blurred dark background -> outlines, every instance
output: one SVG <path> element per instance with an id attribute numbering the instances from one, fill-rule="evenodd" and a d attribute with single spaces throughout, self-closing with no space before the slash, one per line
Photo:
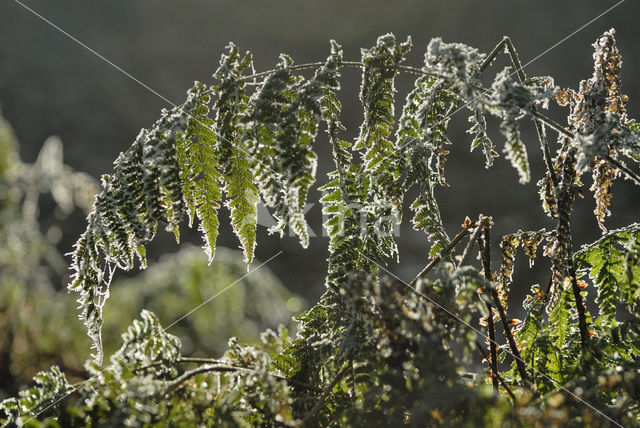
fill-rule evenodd
<path id="1" fill-rule="evenodd" d="M 299 63 L 323 60 L 328 55 L 329 39 L 336 39 L 344 48 L 346 60 L 359 60 L 360 48 L 372 46 L 379 35 L 392 31 L 399 40 L 411 35 L 414 45 L 408 64 L 420 66 L 427 43 L 433 37 L 441 37 L 447 42 L 463 42 L 488 53 L 504 34 L 511 37 L 525 64 L 587 23 L 618 2 L 589 0 L 512 2 L 508 1 L 349 1 L 326 0 L 321 2 L 293 0 L 249 1 L 176 1 L 160 0 L 69 1 L 24 0 L 25 4 L 173 102 L 180 104 L 194 80 L 210 82 L 221 52 L 230 40 L 253 53 L 257 71 L 273 68 L 280 52 L 288 53 Z M 110 171 L 117 154 L 129 146 L 141 127 L 150 126 L 167 103 L 11 0 L 0 2 L 0 106 L 20 140 L 22 160 L 32 163 L 47 135 L 58 134 L 64 143 L 66 164 L 97 177 Z M 496 241 L 502 234 L 553 226 L 541 211 L 535 183 L 542 176 L 542 162 L 533 126 L 527 120 L 521 123 L 533 170 L 531 184 L 518 185 L 516 173 L 501 156 L 492 170 L 485 170 L 482 152 L 469 153 L 470 136 L 464 133 L 468 114 L 461 110 L 451 122 L 453 144 L 447 168 L 450 187 L 437 192 L 448 233 L 453 237 L 466 216 L 473 218 L 481 213 L 494 216 Z M 627 0 L 527 66 L 527 75 L 552 75 L 560 87 L 575 87 L 592 73 L 592 43 L 605 31 L 613 27 L 624 59 L 623 90 L 629 95 L 628 114 L 636 118 L 640 101 L 640 79 L 636 78 L 640 64 L 639 30 L 640 3 Z M 285 253 L 269 264 L 287 287 L 313 301 L 323 292 L 327 238 L 313 238 L 309 250 L 303 251 L 295 239 L 270 237 L 260 228 L 257 257 L 265 261 L 281 248 Z M 423 235 L 403 224 L 399 239 L 401 259 L 388 267 L 407 281 L 425 264 L 428 246 Z M 621 180 L 614 185 L 613 216 L 607 221 L 611 229 L 636 221 L 640 201 L 638 189 Z M 360 78 L 358 70 L 345 70 L 342 95 L 346 139 L 355 137 L 363 114 L 357 99 Z M 593 215 L 594 201 L 588 191 L 584 199 L 576 203 L 574 236 L 577 245 L 591 241 L 600 234 Z M 523 294 L 533 282 L 546 282 L 548 265 L 541 263 L 536 270 L 528 270 L 526 261 L 520 257 L 516 266 L 516 285 Z M 325 173 L 333 167 L 323 130 L 316 148 L 319 153 L 318 186 L 326 182 Z M 178 250 L 172 236 L 162 232 L 151 249 L 151 257 Z M 68 251 L 85 226 L 81 217 L 65 230 L 61 249 Z M 398 81 L 398 112 L 411 83 L 411 76 L 401 76 Z M 224 220 L 219 244 L 237 248 L 237 241 Z M 310 223 L 316 234 L 321 234 L 319 205 L 309 210 Z M 503 142 L 495 123 L 489 123 L 495 143 L 502 149 Z M 499 71 L 508 63 L 505 58 L 495 63 L 490 73 Z M 553 109 L 550 114 L 565 124 L 561 109 Z M 199 243 L 198 235 L 185 233 L 186 240 Z M 317 201 L 318 192 L 313 190 L 310 201 Z M 498 262 L 497 241 L 493 253 Z"/>

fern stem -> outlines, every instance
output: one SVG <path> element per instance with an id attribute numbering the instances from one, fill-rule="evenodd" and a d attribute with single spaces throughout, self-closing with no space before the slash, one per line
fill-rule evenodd
<path id="1" fill-rule="evenodd" d="M 524 110 L 531 115 L 559 133 L 563 134 L 569 138 L 573 138 L 575 137 L 574 133 L 569 130 L 558 122 L 552 119 L 536 110 L 532 109 Z"/>
<path id="2" fill-rule="evenodd" d="M 480 233 L 485 227 L 490 220 L 490 217 L 485 217 L 481 215 L 477 223 L 476 229 L 470 238 L 469 243 L 465 249 L 461 258 L 459 265 L 460 266 L 466 265 L 471 254 L 472 248 L 476 241 L 478 240 Z"/>
<path id="3" fill-rule="evenodd" d="M 492 374 L 492 382 L 494 390 L 498 392 L 498 382 L 500 378 L 497 365 L 497 349 L 495 337 L 495 327 L 493 317 L 493 309 L 491 303 L 485 301 L 485 304 L 488 311 L 487 322 L 487 326 L 490 342 L 489 341 L 490 351 L 490 363 Z M 490 246 L 490 236 L 489 227 L 484 227 L 484 232 L 482 237 L 478 237 L 477 241 L 480 249 L 481 256 L 485 279 L 486 278 L 490 283 L 491 279 L 491 269 Z M 484 350 L 480 348 L 483 353 L 484 355 Z M 479 343 L 476 344 L 480 347 Z"/>
<path id="4" fill-rule="evenodd" d="M 217 359 L 205 358 L 181 357 L 173 362 L 177 364 L 196 364 L 200 363 L 204 364 L 203 366 L 187 371 L 170 382 L 167 388 L 167 393 L 173 391 L 188 379 L 199 374 L 210 372 L 231 372 L 242 371 L 246 372 L 257 373 L 256 369 L 227 365 Z M 313 385 L 271 373 L 269 375 L 281 381 L 285 381 L 290 384 L 304 388 L 311 391 L 319 392 L 321 389 Z M 158 361 L 145 366 L 133 370 L 140 371 L 150 368 L 156 367 L 165 363 Z"/>
<path id="5" fill-rule="evenodd" d="M 529 382 L 530 380 L 525 364 L 521 357 L 511 330 L 509 319 L 507 317 L 506 313 L 495 288 L 491 287 L 489 290 L 499 314 L 511 352 L 514 357 L 519 374 L 524 381 Z"/>
<path id="6" fill-rule="evenodd" d="M 627 177 L 633 181 L 638 185 L 640 185 L 640 176 L 638 175 L 626 166 L 619 161 L 611 157 L 612 156 L 607 155 L 606 160 L 611 164 L 626 174 Z"/>
<path id="7" fill-rule="evenodd" d="M 444 77 L 437 73 L 433 73 L 421 68 L 411 66 L 397 65 L 392 68 L 409 73 L 419 75 L 427 75 L 435 77 Z M 325 62 L 314 62 L 310 63 L 299 64 L 290 66 L 289 69 L 294 70 L 316 69 L 325 65 Z M 242 80 L 249 80 L 270 75 L 276 72 L 276 69 L 269 70 L 249 75 L 242 77 Z M 358 61 L 341 61 L 340 66 L 359 68 L 365 67 L 363 63 Z"/>
<path id="8" fill-rule="evenodd" d="M 505 36 L 494 48 L 487 56 L 480 65 L 479 70 L 481 73 L 485 71 L 490 65 L 492 61 L 496 58 L 505 45 L 507 37 Z"/>
<path id="9" fill-rule="evenodd" d="M 429 273 L 441 259 L 441 255 L 436 255 L 432 260 L 421 272 L 417 274 L 414 278 L 409 284 L 410 287 L 415 287 L 418 280 Z M 466 227 L 456 235 L 447 247 L 445 247 L 439 254 L 449 254 L 456 246 L 467 234 L 469 232 L 468 227 Z"/>
<path id="10" fill-rule="evenodd" d="M 502 385 L 509 395 L 514 403 L 516 402 L 516 398 L 511 390 L 508 385 L 500 375 L 496 372 L 492 378 L 494 386 L 494 390 L 498 391 L 497 384 L 498 382 Z M 479 351 L 484 359 L 488 359 L 488 356 L 478 341 L 476 341 L 476 346 Z M 492 363 L 493 365 L 493 358 Z"/>
<path id="11" fill-rule="evenodd" d="M 578 285 L 575 269 L 573 262 L 570 262 L 569 272 L 573 294 L 575 299 L 576 307 L 578 315 L 579 330 L 583 352 L 587 352 L 589 348 L 589 333 L 588 324 L 586 318 L 586 310 L 580 289 Z M 571 259 L 574 257 L 570 254 Z"/>

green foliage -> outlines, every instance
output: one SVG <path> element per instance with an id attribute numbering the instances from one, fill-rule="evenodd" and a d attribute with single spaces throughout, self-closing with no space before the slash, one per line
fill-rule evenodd
<path id="1" fill-rule="evenodd" d="M 640 290 L 638 286 L 638 250 L 637 245 L 640 240 L 640 224 L 633 224 L 625 228 L 609 232 L 593 244 L 586 246 L 580 251 L 575 256 L 578 273 L 587 274 L 597 288 L 598 295 L 596 299 L 604 325 L 614 327 L 616 326 L 616 309 L 619 304 L 623 306 L 623 311 L 632 312 L 635 316 L 640 315 L 638 304 Z"/>
<path id="2" fill-rule="evenodd" d="M 269 76 L 258 86 L 255 96 L 250 97 L 246 91 L 246 71 L 252 69 L 251 55 L 241 56 L 236 45 L 229 45 L 214 76 L 218 83 L 209 87 L 197 81 L 183 105 L 162 113 L 162 117 L 149 130 L 142 130 L 133 145 L 116 160 L 113 172 L 102 179 L 102 191 L 98 194 L 88 220 L 88 228 L 75 245 L 72 266 L 75 274 L 68 288 L 79 293 L 81 314 L 93 342 L 97 361 L 102 359 L 101 329 L 103 307 L 109 295 L 110 281 L 115 269 L 132 270 L 137 256 L 142 267 L 146 267 L 145 246 L 152 238 L 161 224 L 179 240 L 179 227 L 187 212 L 191 223 L 197 214 L 209 259 L 213 260 L 219 223 L 218 214 L 223 192 L 233 228 L 240 241 L 247 263 L 253 259 L 257 220 L 257 205 L 261 192 L 268 205 L 274 207 L 280 230 L 288 224 L 299 236 L 304 246 L 308 240 L 307 226 L 302 214 L 315 171 L 315 153 L 310 149 L 321 113 L 321 104 L 327 92 L 337 88 L 336 70 L 340 60 L 339 47 L 335 45 L 326 65 L 307 83 L 296 85 L 302 78 L 292 78 L 286 85 Z M 273 86 L 294 85 L 283 90 L 283 97 L 273 96 Z M 285 58 L 280 71 L 290 66 Z M 257 164 L 262 168 L 253 174 Z"/>
<path id="3" fill-rule="evenodd" d="M 75 305 L 66 292 L 60 290 L 67 278 L 65 261 L 58 247 L 62 229 L 67 226 L 74 209 L 90 210 L 98 185 L 89 176 L 72 170 L 62 163 L 62 145 L 56 137 L 47 139 L 36 162 L 32 164 L 21 163 L 17 152 L 18 146 L 7 123 L 2 121 L 9 163 L 7 173 L 0 182 L 0 238 L 3 244 L 0 248 L 0 370 L 0 400 L 14 394 L 45 366 L 55 364 L 74 381 L 87 376 L 83 366 L 88 345 L 85 328 L 78 321 Z M 248 276 L 240 253 L 219 247 L 215 263 L 208 265 L 206 256 L 196 248 L 187 246 L 175 254 L 165 255 L 141 275 L 115 281 L 110 290 L 111 305 L 106 308 L 103 329 L 105 351 L 112 353 L 118 348 L 121 334 L 144 307 L 153 310 L 162 321 L 172 322 L 184 316 L 187 308 L 197 307 L 204 300 L 223 291 L 230 284 L 236 284 L 206 305 L 206 310 L 198 310 L 172 327 L 172 332 L 180 337 L 183 343 L 182 353 L 187 356 L 220 355 L 227 349 L 228 337 L 233 336 L 250 343 L 259 342 L 259 333 L 266 328 L 283 324 L 293 326 L 289 319 L 304 307 L 304 301 L 292 294 L 264 267 Z M 49 210 L 50 199 L 56 204 Z"/>
<path id="4" fill-rule="evenodd" d="M 2 402 L 0 409 L 5 415 L 4 426 L 10 421 L 21 426 L 27 423 L 32 418 L 28 415 L 42 411 L 53 405 L 71 389 L 64 375 L 57 366 L 54 365 L 47 371 L 40 372 L 34 377 L 35 387 L 21 391 L 18 398 L 11 398 Z"/>
<path id="5" fill-rule="evenodd" d="M 333 41 L 329 58 L 308 81 L 296 71 L 318 65 L 297 66 L 284 54 L 275 70 L 251 75 L 251 59 L 232 44 L 222 58 L 212 86 L 196 83 L 184 105 L 165 112 L 150 130 L 143 130 L 133 146 L 117 160 L 113 173 L 104 177 L 87 229 L 75 248 L 71 289 L 79 292 L 82 313 L 99 360 L 87 363 L 93 376 L 74 386 L 72 395 L 50 408 L 45 407 L 70 387 L 54 370 L 36 388 L 30 408 L 18 407 L 14 398 L 0 403 L 7 424 L 34 416 L 48 423 L 79 424 L 295 426 L 338 425 L 485 426 L 636 425 L 640 423 L 639 393 L 640 315 L 638 311 L 640 276 L 640 228 L 636 224 L 611 232 L 574 254 L 570 216 L 585 172 L 593 169 L 597 219 L 603 229 L 614 178 L 624 175 L 640 184 L 640 178 L 625 162 L 639 162 L 638 125 L 626 117 L 620 79 L 621 61 L 611 30 L 595 42 L 595 74 L 576 91 L 556 88 L 549 77 L 527 78 L 507 37 L 487 56 L 466 45 L 430 41 L 422 69 L 402 65 L 411 42 L 400 43 L 390 34 L 380 37 L 374 47 L 362 50 L 361 63 L 345 63 L 340 47 Z M 257 201 L 262 198 L 279 220 L 272 232 L 291 227 L 305 247 L 309 241 L 303 211 L 315 174 L 316 156 L 312 149 L 320 121 L 325 122 L 336 167 L 321 190 L 329 242 L 327 289 L 319 303 L 298 318 L 301 326 L 294 338 L 284 329 L 263 333 L 261 344 L 245 345 L 233 337 L 222 359 L 182 357 L 180 340 L 164 331 L 156 316 L 146 310 L 123 337 L 123 345 L 100 370 L 102 313 L 113 268 L 130 269 L 160 225 L 176 233 L 185 213 L 199 218 L 210 260 L 214 255 L 218 210 L 224 200 L 248 263 L 254 256 Z M 486 129 L 486 114 L 495 116 L 506 139 L 504 152 L 524 184 L 532 178 L 518 120 L 533 118 L 547 169 L 539 183 L 544 208 L 556 225 L 534 232 L 517 232 L 501 237 L 502 261 L 499 272 L 491 270 L 491 218 L 467 219 L 452 240 L 443 225 L 435 195 L 436 185 L 446 187 L 445 167 L 450 141 L 447 129 L 450 116 L 463 107 L 471 112 L 472 149 L 482 145 L 487 168 L 497 156 Z M 415 189 L 418 195 L 412 206 L 414 228 L 424 230 L 431 243 L 428 266 L 410 284 L 379 277 L 381 268 L 398 253 L 393 234 L 406 194 Z M 348 64 L 362 67 L 363 123 L 354 144 L 341 138 L 338 68 Z M 548 286 L 533 285 L 522 306 L 527 312 L 524 322 L 508 316 L 516 248 L 522 247 L 531 264 L 546 258 L 551 268 Z M 404 70 L 418 75 L 408 96 L 395 133 L 394 77 Z M 515 67 L 498 72 L 488 90 L 481 83 L 494 57 L 506 49 Z M 568 129 L 538 111 L 552 100 L 570 107 Z M 595 316 L 586 311 L 588 277 L 598 291 Z M 546 126 L 559 133 L 555 152 L 547 142 Z M 475 353 L 480 353 L 487 369 L 479 372 Z M 468 236 L 468 242 L 460 255 L 454 248 Z M 498 343 L 497 327 L 503 330 L 506 344 Z M 478 337 L 487 338 L 488 354 Z M 472 325 L 478 317 L 484 332 Z"/>

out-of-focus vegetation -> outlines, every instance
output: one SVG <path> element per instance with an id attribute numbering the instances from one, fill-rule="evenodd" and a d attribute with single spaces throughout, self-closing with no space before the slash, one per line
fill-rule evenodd
<path id="1" fill-rule="evenodd" d="M 91 208 L 98 186 L 94 179 L 84 173 L 74 171 L 63 163 L 61 140 L 54 136 L 46 140 L 36 162 L 32 164 L 21 162 L 18 152 L 19 146 L 9 124 L 0 116 L 0 254 L 0 397 L 13 395 L 44 367 L 55 363 L 71 379 L 84 378 L 87 373 L 84 367 L 89 341 L 82 323 L 78 319 L 75 299 L 62 289 L 67 278 L 67 262 L 56 246 L 74 210 L 87 213 Z M 288 291 L 267 268 L 246 277 L 247 269 L 240 252 L 218 247 L 215 263 L 209 265 L 206 257 L 200 249 L 187 246 L 176 253 L 164 256 L 143 273 L 116 281 L 112 286 L 111 299 L 114 303 L 105 313 L 104 346 L 110 354 L 120 346 L 122 333 L 144 308 L 155 312 L 164 325 L 172 323 L 213 296 L 219 295 L 173 326 L 171 332 L 182 339 L 184 356 L 219 356 L 226 350 L 229 336 L 251 343 L 259 341 L 259 333 L 265 329 L 283 324 L 293 328 L 290 317 L 304 309 L 305 301 Z"/>

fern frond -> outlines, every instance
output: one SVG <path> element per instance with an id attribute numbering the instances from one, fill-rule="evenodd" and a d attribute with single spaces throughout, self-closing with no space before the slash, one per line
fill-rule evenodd
<path id="1" fill-rule="evenodd" d="M 340 87 L 338 82 L 339 68 L 342 62 L 342 49 L 334 42 L 332 46 L 332 52 L 324 66 L 320 68 L 310 80 L 301 86 L 292 102 L 286 109 L 282 126 L 282 132 L 278 137 L 276 147 L 276 154 L 278 158 L 278 164 L 288 188 L 287 197 L 288 212 L 286 216 L 295 233 L 299 236 L 303 247 L 308 246 L 308 235 L 306 221 L 303 214 L 307 199 L 308 192 L 315 179 L 317 156 L 312 150 L 312 145 L 316 138 L 319 123 L 322 118 L 323 99 L 331 96 Z"/>
<path id="2" fill-rule="evenodd" d="M 540 179 L 537 183 L 538 189 L 538 193 L 541 203 L 543 210 L 551 219 L 557 219 L 558 214 L 557 211 L 557 203 L 555 195 L 555 190 L 551 176 L 547 171 L 544 177 Z"/>
<path id="3" fill-rule="evenodd" d="M 597 159 L 593 168 L 593 183 L 589 190 L 594 191 L 594 197 L 596 201 L 596 207 L 594 210 L 598 224 L 601 230 L 606 233 L 607 229 L 604 224 L 605 218 L 611 215 L 609 208 L 613 194 L 612 195 L 611 188 L 614 180 L 621 175 L 620 171 L 612 166 L 604 159 Z"/>
<path id="4" fill-rule="evenodd" d="M 48 370 L 39 372 L 34 377 L 35 385 L 31 388 L 21 391 L 17 398 L 10 398 L 0 402 L 0 423 L 4 426 L 21 426 L 26 425 L 41 413 L 45 411 L 63 398 L 72 389 L 72 385 L 68 381 L 65 376 L 57 365 L 53 365 Z"/>
<path id="5" fill-rule="evenodd" d="M 87 326 L 97 352 L 96 359 L 101 360 L 102 355 L 100 333 L 102 318 L 102 308 L 109 294 L 108 289 L 111 276 L 115 268 L 127 270 L 134 268 L 134 254 L 145 264 L 144 247 L 154 235 L 159 222 L 165 223 L 168 230 L 175 230 L 185 211 L 175 143 L 178 135 L 186 133 L 188 113 L 180 107 L 169 111 L 163 111 L 163 115 L 150 130 L 143 130 L 129 150 L 118 157 L 112 174 L 103 176 L 103 190 L 96 196 L 93 212 L 89 213 L 87 230 L 75 244 L 72 265 L 74 273 L 68 289 L 81 293 L 78 301 L 82 310 L 81 317 Z"/>
<path id="6" fill-rule="evenodd" d="M 454 92 L 458 94 L 474 108 L 476 104 L 474 99 L 478 98 L 480 83 L 480 66 L 485 56 L 476 49 L 461 43 L 444 43 L 441 38 L 434 38 L 429 43 L 425 57 L 425 67 L 427 71 L 436 75 Z"/>
<path id="7" fill-rule="evenodd" d="M 553 358 L 556 362 L 559 371 L 568 361 L 576 359 L 580 354 L 579 352 L 573 353 L 567 353 L 568 349 L 563 349 L 568 343 L 580 344 L 578 337 L 577 317 L 575 314 L 575 304 L 571 298 L 571 289 L 563 289 L 559 290 L 557 302 L 549 314 L 549 322 L 551 329 L 552 340 L 557 350 Z"/>
<path id="8" fill-rule="evenodd" d="M 523 308 L 528 311 L 527 316 L 522 324 L 514 329 L 514 335 L 517 341 L 521 343 L 520 349 L 522 349 L 522 358 L 526 361 L 530 361 L 536 348 L 535 342 L 538 338 L 543 328 L 544 318 L 544 300 L 545 294 L 538 284 L 534 284 L 531 288 L 531 293 L 525 297 L 523 304 Z"/>
<path id="9" fill-rule="evenodd" d="M 246 137 L 256 158 L 252 165 L 255 170 L 260 187 L 260 191 L 267 205 L 274 209 L 273 214 L 277 222 L 269 231 L 282 233 L 287 225 L 299 236 L 302 246 L 307 247 L 309 238 L 308 229 L 304 214 L 308 191 L 315 180 L 317 159 L 312 147 L 317 135 L 319 121 L 322 117 L 322 101 L 339 88 L 338 71 L 342 61 L 342 52 L 340 47 L 333 41 L 332 52 L 324 66 L 319 69 L 311 79 L 304 83 L 302 78 L 294 75 L 291 69 L 292 62 L 289 57 L 283 55 L 274 73 L 267 77 L 260 90 L 251 99 L 253 110 L 246 133 Z"/>
<path id="10" fill-rule="evenodd" d="M 229 44 L 227 53 L 222 55 L 219 67 L 214 76 L 220 83 L 214 87 L 217 97 L 215 104 L 215 127 L 217 134 L 217 146 L 222 176 L 222 186 L 226 196 L 225 204 L 229 210 L 233 229 L 241 243 L 244 253 L 245 261 L 249 264 L 253 259 L 256 241 L 258 190 L 254 184 L 250 170 L 249 152 L 241 144 L 249 109 L 243 73 L 251 67 L 251 55 L 247 54 L 241 58 L 237 45 Z"/>
<path id="11" fill-rule="evenodd" d="M 140 313 L 140 319 L 135 320 L 125 333 L 121 335 L 123 344 L 111 357 L 112 365 L 115 369 L 134 370 L 138 368 L 148 367 L 153 364 L 162 375 L 177 375 L 177 370 L 170 364 L 181 356 L 180 350 L 181 346 L 179 338 L 165 332 L 156 315 L 146 309 Z"/>
<path id="12" fill-rule="evenodd" d="M 517 248 L 521 246 L 528 257 L 531 267 L 536 259 L 538 246 L 545 237 L 549 238 L 551 236 L 543 229 L 535 232 L 531 231 L 526 232 L 520 231 L 516 233 L 503 236 L 500 245 L 502 252 L 502 260 L 497 283 L 497 292 L 502 305 L 506 310 L 508 307 L 508 297 L 510 293 L 509 287 L 512 281 L 512 276 L 514 268 L 515 257 Z"/>
<path id="13" fill-rule="evenodd" d="M 506 157 L 517 171 L 519 175 L 519 181 L 524 184 L 530 181 L 530 172 L 528 158 L 526 149 L 520 138 L 520 132 L 517 120 L 523 117 L 524 113 L 519 109 L 528 101 L 527 98 L 514 101 L 515 96 L 521 95 L 518 90 L 522 89 L 521 85 L 511 78 L 511 70 L 508 66 L 502 72 L 497 75 L 492 87 L 497 103 L 501 106 L 497 112 L 502 118 L 500 128 L 504 136 L 506 137 L 505 152 Z"/>
<path id="14" fill-rule="evenodd" d="M 450 144 L 446 135 L 446 127 L 448 122 L 447 113 L 455 104 L 457 98 L 447 85 L 430 77 L 424 76 L 416 80 L 412 91 L 407 97 L 400 120 L 396 138 L 401 154 L 399 165 L 400 170 L 407 172 L 403 185 L 404 192 L 414 186 L 419 187 L 419 195 L 410 207 L 414 211 L 413 226 L 415 230 L 424 230 L 433 244 L 429 255 L 434 256 L 450 242 L 444 228 L 440 215 L 440 211 L 434 196 L 434 189 L 437 184 L 446 185 L 444 174 L 444 162 L 447 151 L 442 148 L 446 144 Z"/>
<path id="15" fill-rule="evenodd" d="M 594 192 L 596 206 L 594 213 L 601 229 L 605 233 L 604 219 L 610 214 L 609 208 L 612 197 L 611 187 L 614 180 L 622 174 L 610 164 L 611 159 L 620 162 L 624 167 L 624 162 L 618 159 L 621 153 L 637 163 L 639 157 L 638 130 L 634 128 L 634 121 L 628 120 L 626 110 L 627 96 L 622 93 L 622 57 L 618 51 L 614 35 L 615 31 L 611 29 L 603 34 L 594 44 L 594 71 L 592 77 L 581 82 L 579 92 L 565 90 L 566 95 L 557 101 L 562 105 L 570 104 L 571 110 L 569 118 L 572 130 L 576 135 L 572 143 L 577 152 L 577 170 L 580 175 L 592 167 L 594 182 L 590 189 Z"/>
<path id="16" fill-rule="evenodd" d="M 600 315 L 608 326 L 615 326 L 616 305 L 621 302 L 627 305 L 631 306 L 638 294 L 628 274 L 628 254 L 634 254 L 628 250 L 630 244 L 640 242 L 640 225 L 633 224 L 625 228 L 611 231 L 594 243 L 583 247 L 574 257 L 578 271 L 581 275 L 588 275 L 597 288 L 598 295 L 595 301 L 598 303 Z"/>
<path id="17" fill-rule="evenodd" d="M 392 79 L 396 71 L 383 67 L 384 61 L 378 64 L 376 59 L 372 59 L 371 68 L 376 63 L 381 69 L 365 68 L 361 98 L 367 112 L 360 136 L 353 146 L 339 138 L 338 134 L 342 127 L 338 117 L 340 104 L 333 95 L 324 98 L 322 106 L 323 117 L 326 122 L 332 147 L 336 170 L 329 174 L 330 181 L 319 189 L 323 191 L 323 213 L 327 219 L 324 226 L 329 231 L 330 241 L 329 272 L 327 278 L 327 286 L 334 291 L 354 289 L 357 276 L 372 274 L 375 279 L 378 270 L 373 262 L 395 254 L 397 250 L 391 231 L 395 223 L 391 204 L 381 189 L 381 183 L 375 169 L 367 169 L 366 153 L 377 149 L 366 146 L 379 144 L 371 135 L 378 131 L 385 139 L 389 135 L 393 120 L 391 92 Z M 363 51 L 363 59 L 372 51 L 391 61 L 392 55 L 398 60 L 409 45 L 395 46 L 395 39 L 384 36 L 378 40 L 378 45 L 370 51 Z M 364 163 L 356 164 L 352 162 L 353 155 L 351 150 L 364 150 Z M 345 305 L 343 309 L 351 306 L 345 302 L 336 304 Z"/>
<path id="18" fill-rule="evenodd" d="M 296 95 L 297 87 L 303 78 L 294 75 L 290 67 L 292 63 L 291 58 L 285 55 L 281 55 L 281 60 L 274 71 L 260 85 L 259 90 L 250 98 L 251 115 L 247 124 L 243 137 L 252 155 L 251 166 L 254 172 L 260 193 L 267 206 L 274 209 L 273 215 L 277 223 L 270 231 L 279 231 L 281 235 L 288 222 L 289 207 L 287 200 L 288 193 L 286 181 L 280 168 L 277 153 L 278 135 L 282 133 L 282 124 L 286 112 Z M 285 146 L 280 150 L 286 150 Z"/>
<path id="19" fill-rule="evenodd" d="M 486 120 L 481 110 L 482 109 L 475 109 L 473 115 L 469 116 L 468 121 L 473 125 L 466 131 L 474 136 L 472 142 L 470 151 L 473 152 L 475 148 L 481 146 L 486 159 L 485 167 L 488 169 L 492 166 L 495 158 L 499 156 L 491 140 L 488 136 L 486 130 Z"/>
<path id="20" fill-rule="evenodd" d="M 205 85 L 198 83 L 190 90 L 186 105 L 193 104 L 194 113 L 189 123 L 189 138 L 186 138 L 177 145 L 184 196 L 188 207 L 191 225 L 196 214 L 199 221 L 199 229 L 202 233 L 204 242 L 204 248 L 210 263 L 214 257 L 219 225 L 218 212 L 221 205 L 222 196 L 220 167 L 218 158 L 216 133 L 213 127 L 214 121 L 208 117 L 210 97 L 205 91 Z"/>
<path id="21" fill-rule="evenodd" d="M 398 44 L 391 33 L 378 38 L 376 45 L 372 49 L 362 49 L 363 73 L 360 94 L 360 99 L 364 109 L 364 119 L 360 129 L 360 134 L 354 146 L 354 150 L 363 150 L 364 171 L 371 175 L 374 190 L 383 203 L 390 204 L 395 214 L 400 211 L 402 192 L 398 184 L 398 180 L 402 172 L 399 166 L 399 157 L 400 153 L 396 144 L 389 139 L 394 127 L 394 78 L 398 72 L 397 66 L 403 62 L 411 47 L 411 40 Z"/>

